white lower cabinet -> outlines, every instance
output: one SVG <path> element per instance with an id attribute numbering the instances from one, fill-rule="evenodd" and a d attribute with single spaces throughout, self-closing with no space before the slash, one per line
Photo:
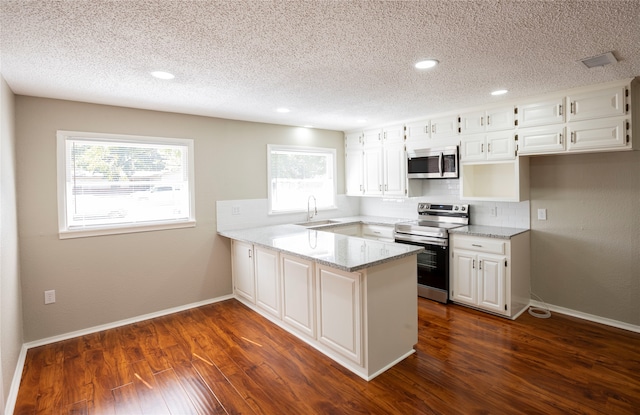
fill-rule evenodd
<path id="1" fill-rule="evenodd" d="M 450 296 L 453 302 L 466 305 L 513 319 L 526 309 L 529 304 L 530 277 L 529 264 L 529 232 L 525 231 L 508 239 L 501 239 L 455 234 L 451 234 L 451 267 Z"/>
<path id="2" fill-rule="evenodd" d="M 256 305 L 277 318 L 281 318 L 281 294 L 279 252 L 257 246 L 254 248 L 255 264 L 256 296 Z"/>
<path id="3" fill-rule="evenodd" d="M 313 338 L 315 337 L 315 283 L 314 262 L 286 254 L 281 254 L 282 300 L 283 298 L 282 311 L 282 318 L 285 323 L 297 331 Z"/>
<path id="4" fill-rule="evenodd" d="M 232 269 L 234 293 L 239 296 L 243 297 L 252 303 L 255 303 L 255 279 L 254 270 L 253 245 L 240 241 L 232 240 L 231 246 L 232 252 Z"/>
<path id="5" fill-rule="evenodd" d="M 318 265 L 316 278 L 317 292 L 318 340 L 325 345 L 356 363 L 362 366 L 362 329 L 361 325 L 362 317 L 361 304 L 362 300 L 361 283 L 361 274 L 344 272 L 322 265 Z"/>

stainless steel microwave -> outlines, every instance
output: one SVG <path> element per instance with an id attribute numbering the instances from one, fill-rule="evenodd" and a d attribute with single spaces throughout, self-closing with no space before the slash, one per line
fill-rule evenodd
<path id="1" fill-rule="evenodd" d="M 407 152 L 408 161 L 407 162 L 408 179 L 456 178 L 459 178 L 459 153 L 458 146 L 446 146 L 448 147 L 419 149 Z"/>

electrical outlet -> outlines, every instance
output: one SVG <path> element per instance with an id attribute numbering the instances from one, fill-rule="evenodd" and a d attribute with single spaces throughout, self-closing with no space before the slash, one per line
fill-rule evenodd
<path id="1" fill-rule="evenodd" d="M 543 208 L 542 209 L 538 209 L 537 214 L 538 212 L 538 220 L 547 220 L 547 210 Z"/>
<path id="2" fill-rule="evenodd" d="M 56 302 L 55 294 L 55 290 L 49 290 L 44 292 L 44 303 L 47 304 L 51 304 Z"/>
<path id="3" fill-rule="evenodd" d="M 232 215 L 239 215 L 240 213 L 240 207 L 238 206 L 232 206 Z"/>
<path id="4" fill-rule="evenodd" d="M 492 207 L 491 210 L 491 216 L 496 217 L 497 217 L 497 207 Z"/>

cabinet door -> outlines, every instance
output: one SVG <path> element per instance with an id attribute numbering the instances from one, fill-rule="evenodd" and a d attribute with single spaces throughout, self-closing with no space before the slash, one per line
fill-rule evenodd
<path id="1" fill-rule="evenodd" d="M 564 125 L 550 125 L 550 126 L 527 128 L 519 129 L 517 135 L 518 141 L 518 152 L 520 155 L 549 153 L 560 153 L 565 150 L 566 140 L 565 128 Z"/>
<path id="2" fill-rule="evenodd" d="M 617 87 L 607 88 L 595 91 L 592 91 L 570 96 L 568 98 L 570 109 L 568 116 L 568 121 L 573 121 L 626 115 L 626 99 L 625 101 L 626 89 L 623 85 Z"/>
<path id="3" fill-rule="evenodd" d="M 565 119 L 564 101 L 564 97 L 555 98 L 529 104 L 518 106 L 518 127 L 529 127 L 542 125 L 563 123 Z"/>
<path id="4" fill-rule="evenodd" d="M 361 132 L 357 132 L 355 133 L 349 133 L 345 135 L 346 148 L 349 149 L 361 148 L 362 146 L 362 134 Z"/>
<path id="5" fill-rule="evenodd" d="M 509 130 L 515 128 L 515 112 L 513 107 L 505 107 L 488 110 L 486 112 L 486 123 L 485 121 L 487 131 L 494 131 Z"/>
<path id="6" fill-rule="evenodd" d="M 505 131 L 503 132 L 486 134 L 486 156 L 487 160 L 508 160 L 515 159 L 515 137 L 512 131 Z"/>
<path id="7" fill-rule="evenodd" d="M 279 267 L 279 257 L 278 252 L 259 247 L 254 247 L 255 259 L 256 298 L 256 304 L 265 311 L 281 319 L 281 293 Z"/>
<path id="8" fill-rule="evenodd" d="M 478 133 L 486 131 L 486 115 L 484 109 L 483 111 L 479 111 L 461 114 L 460 117 L 460 132 L 463 134 L 469 134 Z"/>
<path id="9" fill-rule="evenodd" d="M 451 115 L 449 116 L 431 119 L 430 125 L 431 125 L 430 131 L 431 135 L 431 139 L 437 139 L 450 137 L 458 135 L 459 130 L 458 115 Z"/>
<path id="10" fill-rule="evenodd" d="M 396 125 L 396 126 L 385 128 L 382 133 L 383 145 L 387 143 L 404 143 L 404 125 Z"/>
<path id="11" fill-rule="evenodd" d="M 232 240 L 232 271 L 235 294 L 244 298 L 252 303 L 255 303 L 255 283 L 254 270 L 253 245 L 235 240 Z"/>
<path id="12" fill-rule="evenodd" d="M 428 146 L 430 124 L 428 119 L 416 122 L 407 124 L 405 127 L 405 132 L 406 140 L 407 144 L 412 143 L 412 148 L 424 148 Z"/>
<path id="13" fill-rule="evenodd" d="M 391 196 L 405 196 L 406 192 L 406 180 L 407 176 L 406 171 L 406 154 L 403 141 L 392 143 L 385 143 L 384 148 L 384 167 L 383 171 L 384 177 L 384 183 L 383 194 Z"/>
<path id="14" fill-rule="evenodd" d="M 388 242 L 394 242 L 394 226 L 388 226 L 378 225 L 362 224 L 362 237 L 368 239 L 378 240 Z"/>
<path id="15" fill-rule="evenodd" d="M 360 147 L 353 149 L 347 149 L 345 159 L 346 189 L 346 194 L 353 196 L 360 196 L 364 193 L 363 174 L 363 163 L 364 159 L 362 147 Z"/>
<path id="16" fill-rule="evenodd" d="M 589 150 L 617 149 L 626 145 L 629 125 L 628 121 L 624 118 L 602 119 L 570 123 L 569 126 L 570 133 L 567 145 L 568 151 Z"/>
<path id="17" fill-rule="evenodd" d="M 313 262 L 281 253 L 282 296 L 283 302 L 282 312 L 283 321 L 296 330 L 310 337 L 315 338 L 315 315 L 314 282 Z"/>
<path id="18" fill-rule="evenodd" d="M 382 130 L 378 129 L 373 129 L 369 130 L 365 130 L 363 133 L 363 142 L 364 146 L 372 146 L 381 145 L 382 141 Z"/>
<path id="19" fill-rule="evenodd" d="M 462 137 L 461 142 L 461 161 L 480 161 L 486 159 L 485 150 L 485 134 L 479 134 L 481 135 L 466 136 Z"/>
<path id="20" fill-rule="evenodd" d="M 453 260 L 451 278 L 450 284 L 451 288 L 451 296 L 452 300 L 474 305 L 477 305 L 477 296 L 476 255 L 457 250 L 453 252 Z"/>
<path id="21" fill-rule="evenodd" d="M 505 264 L 506 258 L 502 257 L 482 255 L 478 255 L 477 269 L 478 279 L 478 300 L 477 305 L 486 310 L 502 314 L 506 314 L 505 305 Z"/>
<path id="22" fill-rule="evenodd" d="M 320 265 L 317 270 L 318 340 L 337 352 L 362 366 L 362 308 L 361 277 L 359 273 L 346 273 Z"/>
<path id="23" fill-rule="evenodd" d="M 383 157 L 382 146 L 377 147 L 365 148 L 364 153 L 363 166 L 364 178 L 363 182 L 365 195 L 382 195 L 382 179 Z"/>

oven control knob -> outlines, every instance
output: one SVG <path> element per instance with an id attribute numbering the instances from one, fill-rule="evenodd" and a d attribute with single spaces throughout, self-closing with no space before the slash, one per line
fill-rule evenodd
<path id="1" fill-rule="evenodd" d="M 456 210 L 459 210 L 459 207 L 457 206 L 455 206 L 454 209 L 454 210 L 458 211 Z"/>
<path id="2" fill-rule="evenodd" d="M 467 209 L 464 207 L 465 206 L 461 207 L 461 211 L 465 211 Z"/>

